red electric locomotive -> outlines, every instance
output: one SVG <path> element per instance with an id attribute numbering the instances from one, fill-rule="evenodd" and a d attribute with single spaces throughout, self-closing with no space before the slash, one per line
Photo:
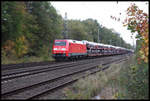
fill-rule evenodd
<path id="1" fill-rule="evenodd" d="M 72 58 L 89 57 L 101 56 L 108 55 L 106 56 L 111 55 L 119 55 L 128 53 L 132 53 L 135 51 L 127 49 L 122 47 L 120 47 L 104 44 L 92 42 L 86 41 L 87 40 L 80 41 L 68 39 L 58 39 L 54 41 L 52 53 L 54 58 L 57 60 L 67 58 Z"/>
<path id="2" fill-rule="evenodd" d="M 54 41 L 52 53 L 54 58 L 57 60 L 57 59 L 68 58 L 76 58 L 86 56 L 87 54 L 86 44 L 84 42 L 75 40 L 65 39 L 58 39 Z"/>

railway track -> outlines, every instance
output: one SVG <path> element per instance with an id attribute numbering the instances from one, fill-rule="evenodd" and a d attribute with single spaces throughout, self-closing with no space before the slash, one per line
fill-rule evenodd
<path id="1" fill-rule="evenodd" d="M 35 98 L 40 95 L 51 90 L 53 90 L 78 79 L 83 76 L 84 72 L 89 71 L 89 70 L 94 72 L 92 72 L 88 73 L 89 76 L 90 74 L 103 69 L 97 68 L 97 65 L 102 64 L 102 66 L 104 66 L 108 68 L 108 63 L 113 63 L 111 62 L 117 61 L 122 59 L 122 56 L 118 56 L 117 59 L 114 60 L 110 57 L 101 58 L 94 62 L 92 61 L 86 64 L 81 62 L 75 65 L 76 64 L 68 66 L 67 65 L 58 69 L 55 69 L 51 71 L 45 70 L 40 72 L 38 71 L 35 72 L 39 72 L 31 75 L 19 77 L 16 78 L 18 79 L 12 78 L 15 80 L 5 82 L 5 83 L 2 83 L 2 99 L 31 99 Z M 104 59 L 109 59 L 109 61 L 105 62 L 103 61 L 107 61 Z M 87 75 L 87 73 L 85 73 L 86 75 Z M 6 80 L 2 81 L 4 82 Z M 77 76 L 80 75 L 82 76 Z M 7 80 L 9 79 L 8 77 Z"/>
<path id="2" fill-rule="evenodd" d="M 1 69 L 2 71 L 9 70 L 18 69 L 22 69 L 28 67 L 42 66 L 55 64 L 58 63 L 56 64 L 62 63 L 66 63 L 66 60 L 65 62 L 63 61 L 46 61 L 42 62 L 35 62 L 25 63 L 11 64 L 1 64 Z M 77 61 L 82 61 L 82 59 L 81 59 Z M 67 60 L 67 62 L 68 62 L 68 61 Z"/>
<path id="3" fill-rule="evenodd" d="M 68 61 L 66 62 L 63 61 L 59 62 L 53 62 L 55 61 L 47 62 L 39 62 L 25 63 L 26 64 L 22 63 L 20 64 L 16 64 L 2 65 L 1 71 L 2 69 L 2 74 L 3 78 L 7 78 L 7 76 L 9 77 L 11 75 L 19 74 L 24 73 L 30 71 L 32 71 L 44 69 L 52 67 L 52 68 L 54 67 L 58 67 L 58 66 L 71 64 L 77 62 L 82 62 L 87 60 L 85 59 L 83 60 L 81 60 L 72 62 L 72 61 L 68 63 Z M 94 59 L 90 59 L 93 60 L 94 62 Z M 89 62 L 89 59 L 88 60 Z"/>
<path id="4" fill-rule="evenodd" d="M 3 83 L 2 88 L 5 88 L 3 89 L 2 90 L 2 94 L 5 93 L 9 92 L 11 90 L 19 89 L 19 88 L 31 85 L 30 82 L 31 81 L 35 83 L 45 81 L 51 79 L 49 78 L 53 79 L 55 77 L 60 76 L 58 75 L 62 76 L 59 74 L 64 72 L 65 73 L 67 71 L 71 71 L 67 68 L 76 69 L 75 67 L 79 67 L 77 66 L 82 64 L 77 64 L 79 65 L 73 65 L 75 66 L 71 65 L 69 67 L 65 66 L 67 67 L 63 66 L 62 68 L 53 70 L 54 71 L 50 71 L 42 72 L 37 74 L 31 75 L 20 77 L 16 79 L 10 80 L 5 81 L 7 82 L 3 81 L 2 81 Z M 13 88 L 12 89 L 11 83 L 13 83 L 17 85 L 17 83 L 21 83 L 22 85 L 17 86 L 17 88 Z M 40 78 L 44 78 L 42 80 L 38 79 Z M 24 82 L 26 84 L 24 84 L 20 82 Z M 8 90 L 8 88 L 11 88 L 11 89 Z M 102 60 L 97 59 L 100 61 Z M 85 64 L 84 62 L 83 66 Z M 109 58 L 111 58 L 110 56 Z M 73 69 L 72 71 L 74 71 Z M 5 89 L 6 87 L 7 89 Z M 37 79 L 39 80 L 36 80 Z"/>
<path id="5" fill-rule="evenodd" d="M 2 64 L 1 66 L 1 70 L 10 70 L 23 68 L 27 67 L 36 66 L 40 66 L 49 65 L 57 63 L 58 62 L 52 61 L 47 61 L 43 62 L 35 62 L 25 63 L 11 64 Z"/>
<path id="6" fill-rule="evenodd" d="M 96 59 L 91 59 L 90 61 L 88 60 L 84 60 L 80 61 L 76 62 L 78 61 L 72 62 L 68 62 L 70 63 L 65 62 L 57 64 L 48 65 L 42 66 L 37 66 L 25 68 L 20 68 L 22 69 L 18 68 L 20 69 L 6 70 L 2 71 L 2 79 L 1 77 L 2 83 L 6 82 L 6 80 L 9 80 L 17 78 L 26 76 L 35 74 L 45 72 L 56 70 L 56 69 L 67 68 L 71 66 L 81 65 L 87 63 L 87 62 L 90 63 L 88 62 L 92 63 L 90 62 L 100 61 Z"/>

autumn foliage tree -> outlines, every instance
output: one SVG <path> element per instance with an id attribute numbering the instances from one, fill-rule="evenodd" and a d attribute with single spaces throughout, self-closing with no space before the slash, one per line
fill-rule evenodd
<path id="1" fill-rule="evenodd" d="M 148 63 L 149 47 L 149 33 L 148 35 L 149 31 L 148 26 L 149 26 L 148 19 L 149 17 L 147 13 L 143 12 L 143 10 L 140 10 L 139 7 L 134 4 L 130 4 L 132 5 L 128 7 L 127 10 L 127 16 L 123 23 L 123 26 L 127 26 L 127 29 L 131 31 L 132 34 L 137 33 L 136 36 L 136 37 L 138 44 L 137 49 L 138 55 L 137 53 L 138 59 L 137 57 L 138 63 L 141 63 L 141 61 L 145 61 L 143 62 Z M 115 16 L 111 16 L 111 18 L 117 21 L 120 21 L 120 18 L 116 18 Z"/>
<path id="2" fill-rule="evenodd" d="M 136 37 L 136 39 L 141 41 L 140 46 L 141 44 L 141 47 L 139 51 L 139 55 L 140 55 L 138 58 L 139 64 L 142 59 L 145 63 L 148 63 L 149 47 L 149 36 L 148 32 L 149 34 L 148 26 L 149 26 L 148 22 L 148 18 L 149 18 L 148 14 L 144 13 L 142 9 L 141 11 L 135 4 L 133 4 L 127 9 L 127 13 L 128 17 L 127 17 L 124 22 L 124 26 L 127 26 L 130 31 L 131 29 L 131 32 L 136 32 L 138 33 Z"/>
<path id="3" fill-rule="evenodd" d="M 28 31 L 26 21 L 27 23 L 29 15 L 26 11 L 25 5 L 24 2 L 2 2 L 2 20 L 1 18 L 2 26 L 2 47 L 4 51 L 5 51 L 8 56 L 14 54 L 18 57 L 19 57 L 26 53 L 27 51 L 27 45 L 26 43 L 25 45 L 22 39 L 23 36 L 23 39 L 26 39 Z M 18 55 L 18 51 L 15 50 L 20 50 L 20 52 Z M 26 52 L 24 52 L 22 51 L 26 51 Z M 19 38 L 19 42 L 18 40 Z M 18 45 L 19 44 L 21 45 Z M 23 47 L 25 48 L 22 48 Z"/>

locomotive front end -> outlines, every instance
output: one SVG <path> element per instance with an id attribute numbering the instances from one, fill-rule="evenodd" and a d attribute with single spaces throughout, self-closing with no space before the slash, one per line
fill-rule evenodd
<path id="1" fill-rule="evenodd" d="M 68 55 L 68 41 L 66 40 L 55 40 L 53 46 L 52 53 L 54 58 L 56 59 L 60 58 L 58 59 L 62 58 L 66 58 Z"/>

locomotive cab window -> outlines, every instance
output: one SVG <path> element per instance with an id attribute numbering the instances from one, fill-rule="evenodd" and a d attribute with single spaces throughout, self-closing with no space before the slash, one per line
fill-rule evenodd
<path id="1" fill-rule="evenodd" d="M 56 41 L 55 44 L 55 46 L 66 46 L 66 42 L 64 41 Z"/>

